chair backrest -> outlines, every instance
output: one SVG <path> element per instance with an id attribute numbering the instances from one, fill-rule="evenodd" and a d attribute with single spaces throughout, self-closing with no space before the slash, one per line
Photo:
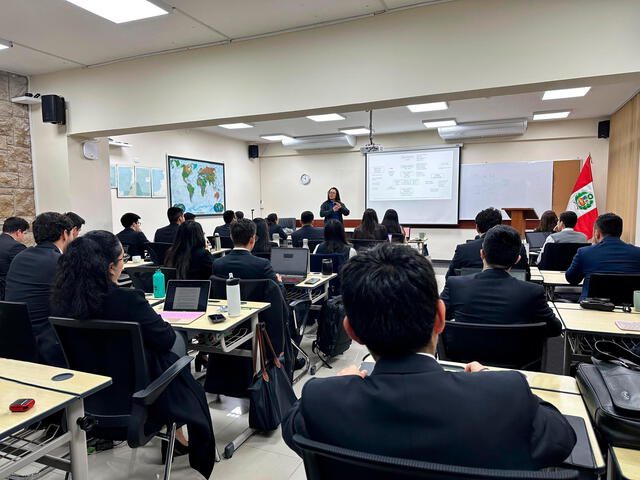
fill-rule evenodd
<path id="1" fill-rule="evenodd" d="M 382 243 L 388 242 L 388 240 L 384 240 L 362 239 L 352 239 L 351 242 L 355 250 L 358 251 L 374 247 Z"/>
<path id="2" fill-rule="evenodd" d="M 32 329 L 27 304 L 20 302 L 9 302 L 1 301 L 0 306 L 0 357 L 23 361 L 34 362 L 38 362 L 38 353 L 37 344 Z"/>
<path id="3" fill-rule="evenodd" d="M 131 267 L 127 269 L 127 273 L 132 281 L 134 288 L 140 289 L 147 293 L 153 293 L 153 275 L 159 268 L 164 275 L 165 279 L 165 290 L 169 280 L 175 280 L 177 277 L 177 269 L 170 267 L 146 266 L 140 266 L 136 267 Z"/>
<path id="4" fill-rule="evenodd" d="M 323 240 L 309 240 L 308 242 L 308 246 L 311 253 L 312 252 L 316 249 L 316 247 L 322 243 L 323 243 Z"/>
<path id="5" fill-rule="evenodd" d="M 297 434 L 292 439 L 302 451 L 306 474 L 309 480 L 350 480 L 358 478 L 370 480 L 386 480 L 390 479 L 407 480 L 467 480 L 471 479 L 478 480 L 500 479 L 505 480 L 529 480 L 546 479 L 551 480 L 578 479 L 578 472 L 573 470 L 543 471 L 520 471 L 454 466 L 366 453 L 314 441 Z"/>
<path id="6" fill-rule="evenodd" d="M 526 241 L 529 245 L 530 250 L 539 250 L 545 242 L 547 237 L 553 232 L 525 232 L 525 237 Z"/>
<path id="7" fill-rule="evenodd" d="M 296 226 L 296 219 L 292 217 L 287 217 L 283 218 L 279 218 L 278 223 L 282 228 L 287 228 L 293 230 L 295 230 Z"/>
<path id="8" fill-rule="evenodd" d="M 232 240 L 231 237 L 225 236 L 221 236 L 220 238 L 221 248 L 226 248 L 231 249 L 235 248 Z"/>
<path id="9" fill-rule="evenodd" d="M 483 270 L 482 268 L 464 267 L 460 268 L 459 271 L 458 275 L 461 276 L 471 275 L 474 274 L 479 273 Z M 457 270 L 458 270 L 458 269 L 454 269 Z"/>
<path id="10" fill-rule="evenodd" d="M 265 259 L 270 260 L 271 256 L 271 252 L 258 252 L 252 251 L 252 254 L 257 257 Z"/>
<path id="11" fill-rule="evenodd" d="M 587 243 L 547 243 L 544 248 L 538 267 L 541 270 L 551 270 L 564 271 L 569 267 L 578 249 L 590 245 Z"/>
<path id="12" fill-rule="evenodd" d="M 608 298 L 616 305 L 634 305 L 634 291 L 640 290 L 640 274 L 593 273 L 590 276 L 588 292 L 588 297 L 603 298 Z"/>
<path id="13" fill-rule="evenodd" d="M 523 369 L 539 369 L 544 347 L 546 340 L 546 323 L 520 324 L 480 324 L 455 321 L 447 321 L 446 326 L 440 338 L 443 356 L 452 361 L 468 363 L 475 360 L 487 365 L 506 368 Z"/>
<path id="14" fill-rule="evenodd" d="M 156 265 L 164 265 L 165 257 L 168 250 L 172 245 L 171 243 L 155 242 L 147 242 L 145 245 L 149 251 L 151 258 L 152 262 Z"/>
<path id="15" fill-rule="evenodd" d="M 102 433 L 97 435 L 101 438 L 112 438 L 127 439 L 126 432 L 131 416 L 133 394 L 149 385 L 149 375 L 139 323 L 133 322 L 94 320 L 78 320 L 66 318 L 50 317 L 50 321 L 55 328 L 70 369 L 112 377 L 112 385 L 91 395 L 85 399 L 85 412 L 96 420 L 96 429 Z"/>

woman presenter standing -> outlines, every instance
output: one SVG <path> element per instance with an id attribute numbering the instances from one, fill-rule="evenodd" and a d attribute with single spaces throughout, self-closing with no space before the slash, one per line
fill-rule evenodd
<path id="1" fill-rule="evenodd" d="M 328 192 L 328 196 L 327 200 L 323 202 L 320 208 L 320 216 L 323 217 L 325 222 L 334 219 L 342 223 L 343 223 L 343 215 L 348 216 L 350 212 L 348 208 L 342 203 L 338 189 L 335 187 L 331 187 Z"/>

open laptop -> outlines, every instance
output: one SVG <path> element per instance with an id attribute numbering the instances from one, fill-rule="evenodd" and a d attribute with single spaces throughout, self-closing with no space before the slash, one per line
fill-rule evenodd
<path id="1" fill-rule="evenodd" d="M 546 239 L 552 232 L 525 232 L 525 236 L 526 240 L 529 245 L 529 251 L 539 251 L 545 243 Z"/>
<path id="2" fill-rule="evenodd" d="M 306 279 L 309 272 L 309 249 L 303 248 L 282 248 L 278 247 L 271 249 L 270 261 L 273 268 L 276 273 L 281 275 L 283 284 L 288 285 L 294 285 Z"/>
<path id="3" fill-rule="evenodd" d="M 160 314 L 163 319 L 173 325 L 185 325 L 190 323 L 199 318 L 206 313 L 207 306 L 211 284 L 210 280 L 169 280 L 167 284 L 166 298 L 164 304 L 164 310 Z"/>

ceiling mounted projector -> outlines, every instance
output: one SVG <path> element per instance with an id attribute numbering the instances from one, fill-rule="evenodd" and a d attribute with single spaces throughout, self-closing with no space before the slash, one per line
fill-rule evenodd
<path id="1" fill-rule="evenodd" d="M 438 133 L 441 138 L 445 140 L 461 140 L 465 139 L 489 137 L 510 136 L 515 136 L 524 134 L 527 128 L 527 119 L 515 119 L 464 123 L 455 126 L 438 128 Z"/>
<path id="2" fill-rule="evenodd" d="M 293 138 L 282 138 L 282 145 L 285 147 L 297 150 L 314 149 L 339 148 L 351 148 L 355 146 L 356 140 L 354 136 L 345 134 L 330 134 L 326 135 L 305 136 Z"/>
<path id="3" fill-rule="evenodd" d="M 359 151 L 363 154 L 383 152 L 384 149 L 382 145 L 376 144 L 373 141 L 373 132 L 374 132 L 372 123 L 373 111 L 369 109 L 369 143 L 361 147 Z"/>

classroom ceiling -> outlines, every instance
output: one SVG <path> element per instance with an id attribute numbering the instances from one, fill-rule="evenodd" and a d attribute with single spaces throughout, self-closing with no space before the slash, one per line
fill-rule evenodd
<path id="1" fill-rule="evenodd" d="M 373 127 L 376 135 L 416 131 L 424 131 L 423 120 L 433 119 L 454 118 L 458 123 L 519 118 L 526 118 L 531 121 L 533 112 L 571 110 L 568 120 L 592 118 L 607 118 L 616 111 L 640 90 L 640 80 L 593 86 L 585 97 L 542 101 L 543 92 L 539 91 L 520 94 L 450 101 L 448 110 L 418 113 L 412 113 L 405 106 L 375 110 L 373 116 Z M 341 129 L 352 127 L 367 127 L 369 115 L 364 110 L 353 112 L 339 112 L 346 120 L 317 123 L 305 117 L 259 122 L 253 122 L 254 128 L 230 130 L 216 126 L 201 128 L 203 130 L 228 137 L 255 143 L 267 143 L 259 136 L 273 134 L 285 134 L 293 137 L 337 133 Z"/>
<path id="2" fill-rule="evenodd" d="M 0 69 L 26 75 L 32 75 L 111 62 L 137 56 L 177 50 L 185 48 L 232 41 L 240 41 L 249 37 L 274 34 L 293 29 L 314 28 L 333 22 L 349 21 L 402 8 L 424 6 L 449 0 L 200 0 L 164 0 L 164 4 L 172 9 L 171 14 L 117 25 L 63 0 L 2 0 L 0 7 L 0 39 L 13 42 L 13 48 L 0 51 Z"/>

